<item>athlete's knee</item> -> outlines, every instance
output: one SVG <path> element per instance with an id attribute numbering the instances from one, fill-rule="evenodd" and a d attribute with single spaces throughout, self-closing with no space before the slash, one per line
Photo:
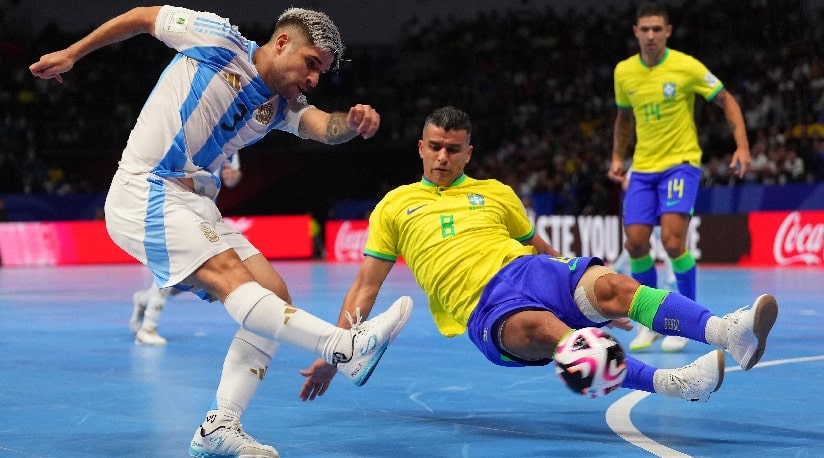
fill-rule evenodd
<path id="1" fill-rule="evenodd" d="M 638 282 L 630 276 L 614 273 L 599 277 L 594 286 L 594 292 L 600 307 L 604 314 L 610 318 L 624 317 L 628 314 L 630 305 L 636 291 L 641 286 Z"/>
<path id="2" fill-rule="evenodd" d="M 264 288 L 256 282 L 250 281 L 239 286 L 229 293 L 223 302 L 227 311 L 234 320 L 244 328 L 246 319 L 254 307 L 255 307 L 268 296 L 276 296 L 272 292 Z"/>

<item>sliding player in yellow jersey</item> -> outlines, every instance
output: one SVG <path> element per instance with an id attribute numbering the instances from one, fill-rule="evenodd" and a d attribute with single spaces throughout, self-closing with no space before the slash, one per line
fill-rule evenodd
<path id="1" fill-rule="evenodd" d="M 595 257 L 562 257 L 534 230 L 516 193 L 508 186 L 496 180 L 477 180 L 465 175 L 464 168 L 472 155 L 470 119 L 466 113 L 451 106 L 436 109 L 426 119 L 418 149 L 423 165 L 423 178 L 419 182 L 398 187 L 387 194 L 371 213 L 364 259 L 343 303 L 339 324 L 345 326 L 345 316 L 357 310 L 368 313 L 396 260 L 401 255 L 428 297 L 430 309 L 439 331 L 448 338 L 465 332 L 490 362 L 503 366 L 542 366 L 551 363 L 558 342 L 574 328 L 613 326 L 631 330 L 628 317 L 663 334 L 681 336 L 725 349 L 745 370 L 754 366 L 763 354 L 769 332 L 777 317 L 778 305 L 772 296 L 765 294 L 756 299 L 754 306 L 719 317 L 687 297 L 642 285 L 629 276 L 617 274 Z M 621 386 L 704 403 L 720 387 L 724 372 L 724 352 L 715 350 L 678 369 L 658 369 L 627 356 L 627 376 Z M 326 392 L 336 369 L 320 358 L 301 374 L 307 377 L 299 396 L 308 401 Z"/>
<path id="2" fill-rule="evenodd" d="M 666 9 L 655 2 L 639 6 L 633 31 L 641 49 L 639 53 L 617 64 L 614 73 L 615 102 L 617 106 L 610 178 L 621 183 L 625 179 L 624 156 L 629 146 L 634 125 L 636 141 L 630 176 L 624 199 L 625 247 L 629 253 L 632 277 L 644 285 L 657 286 L 657 277 L 654 262 L 650 254 L 650 236 L 654 227 L 660 224 L 662 243 L 672 263 L 679 292 L 692 300 L 696 300 L 696 262 L 686 245 L 689 221 L 693 213 L 700 182 L 702 151 L 698 143 L 694 112 L 696 94 L 723 108 L 737 146 L 729 166 L 743 176 L 751 161 L 745 124 L 739 105 L 717 77 L 695 58 L 665 46 L 673 30 Z M 660 335 L 641 327 L 638 335 L 630 344 L 630 350 L 639 350 L 649 347 Z M 667 336 L 661 343 L 665 351 L 682 351 L 688 340 L 678 336 Z"/>

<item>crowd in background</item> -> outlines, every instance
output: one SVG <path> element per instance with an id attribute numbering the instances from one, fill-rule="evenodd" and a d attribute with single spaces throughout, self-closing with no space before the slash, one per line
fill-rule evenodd
<path id="1" fill-rule="evenodd" d="M 346 51 L 351 62 L 335 74 L 326 75 L 314 92 L 329 110 L 367 99 L 382 115 L 381 133 L 370 141 L 390 149 L 413 146 L 419 137 L 424 115 L 439 105 L 452 104 L 468 111 L 473 119 L 473 143 L 477 149 L 467 173 L 477 178 L 496 177 L 524 195 L 540 192 L 556 193 L 558 213 L 608 213 L 616 207 L 614 187 L 606 178 L 611 152 L 614 108 L 612 70 L 618 61 L 639 51 L 631 30 L 636 5 L 632 2 L 595 11 L 513 8 L 506 11 L 481 12 L 467 21 L 444 15 L 426 23 L 411 17 L 396 42 L 350 45 Z M 735 146 L 720 108 L 698 101 L 696 111 L 700 142 L 704 150 L 704 186 L 727 186 L 742 183 L 778 184 L 824 180 L 824 10 L 801 0 L 732 0 L 708 3 L 692 0 L 669 8 L 674 30 L 669 46 L 699 57 L 741 103 L 748 129 L 753 160 L 751 171 L 740 180 L 726 168 Z M 67 193 L 103 191 L 112 175 L 100 173 L 93 165 L 103 158 L 118 157 L 153 82 L 174 52 L 146 35 L 98 51 L 67 74 L 63 85 L 33 78 L 26 68 L 42 54 L 65 46 L 83 33 L 68 33 L 53 25 L 36 32 L 3 17 L 0 36 L 0 193 Z M 268 39 L 272 23 L 239 25 L 243 34 L 261 43 Z M 378 198 L 386 184 L 375 178 L 374 196 Z"/>

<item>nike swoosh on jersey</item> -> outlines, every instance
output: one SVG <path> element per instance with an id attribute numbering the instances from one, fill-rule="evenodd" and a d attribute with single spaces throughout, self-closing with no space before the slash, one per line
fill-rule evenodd
<path id="1" fill-rule="evenodd" d="M 674 201 L 668 201 L 665 203 L 666 207 L 671 207 L 680 203 L 680 200 L 676 200 Z"/>
<path id="2" fill-rule="evenodd" d="M 580 258 L 575 258 L 573 262 L 572 263 L 568 265 L 569 270 L 571 271 L 575 271 L 577 267 L 577 264 Z"/>
<path id="3" fill-rule="evenodd" d="M 406 210 L 407 215 L 410 215 L 416 211 L 427 205 L 428 204 L 422 204 L 422 205 L 412 208 Z"/>

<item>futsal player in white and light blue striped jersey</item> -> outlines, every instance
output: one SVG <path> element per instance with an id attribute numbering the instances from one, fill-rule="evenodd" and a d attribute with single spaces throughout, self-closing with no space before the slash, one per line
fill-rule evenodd
<path id="1" fill-rule="evenodd" d="M 361 386 L 367 381 L 386 348 L 407 321 L 413 305 L 408 297 L 399 298 L 385 313 L 363 323 L 357 314 L 345 327 L 337 327 L 291 305 L 286 283 L 259 251 L 223 220 L 214 202 L 221 187 L 220 170 L 226 160 L 275 129 L 328 144 L 344 143 L 358 136 L 368 139 L 379 130 L 380 116 L 370 105 L 357 104 L 345 112 L 325 112 L 309 104 L 304 92 L 317 85 L 321 74 L 338 66 L 345 49 L 338 30 L 326 14 L 292 7 L 280 15 L 270 40 L 263 45 L 247 40 L 229 20 L 211 13 L 170 6 L 136 8 L 110 20 L 67 48 L 43 56 L 29 68 L 34 76 L 62 81 L 62 74 L 70 70 L 78 59 L 99 48 L 147 32 L 178 52 L 161 76 L 144 106 L 131 133 L 109 191 L 105 207 L 107 229 L 115 243 L 151 269 L 157 286 L 190 290 L 211 301 L 219 300 L 240 326 L 228 350 L 213 408 L 195 433 L 188 452 L 196 457 L 279 456 L 273 447 L 259 443 L 244 432 L 239 421 L 268 368 L 280 340 L 316 353 Z"/>

